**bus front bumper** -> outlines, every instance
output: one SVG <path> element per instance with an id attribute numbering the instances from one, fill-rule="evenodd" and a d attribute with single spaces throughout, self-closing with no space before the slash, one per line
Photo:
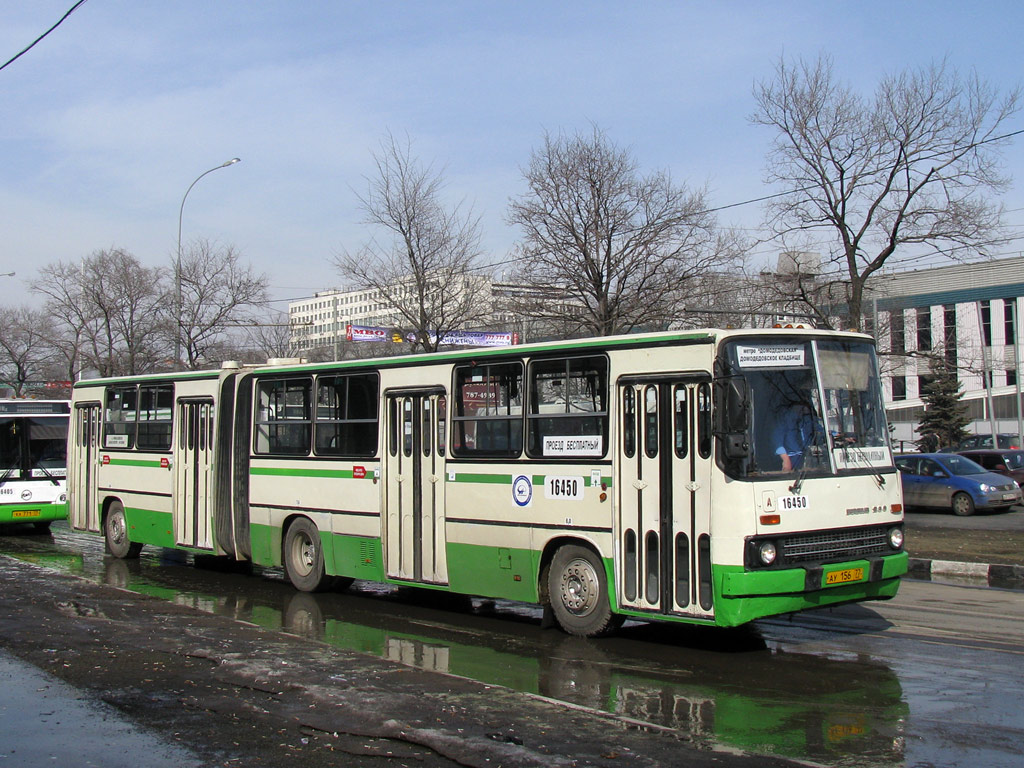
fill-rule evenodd
<path id="1" fill-rule="evenodd" d="M 887 599 L 896 596 L 900 578 L 908 571 L 909 556 L 905 551 L 890 556 L 817 566 L 755 571 L 737 567 L 716 567 L 716 623 L 723 626 L 735 626 L 757 618 L 857 601 Z"/>

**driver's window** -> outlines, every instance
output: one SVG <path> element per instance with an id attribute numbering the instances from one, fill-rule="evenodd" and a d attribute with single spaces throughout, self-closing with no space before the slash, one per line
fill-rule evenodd
<path id="1" fill-rule="evenodd" d="M 933 477 L 937 476 L 941 477 L 945 474 L 937 463 L 931 460 L 923 460 L 921 467 L 921 474 L 927 476 Z"/>

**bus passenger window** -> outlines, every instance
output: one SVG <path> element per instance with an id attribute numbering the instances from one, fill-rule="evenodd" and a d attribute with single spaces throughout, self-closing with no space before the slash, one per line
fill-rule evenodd
<path id="1" fill-rule="evenodd" d="M 257 382 L 257 404 L 255 426 L 256 441 L 255 450 L 260 454 L 308 455 L 310 451 L 311 433 L 311 396 L 312 382 L 309 377 L 293 379 L 279 379 L 261 380 Z"/>
<path id="2" fill-rule="evenodd" d="M 460 456 L 506 458 L 517 457 L 522 453 L 523 431 L 523 408 L 522 397 L 523 365 L 519 362 L 491 365 L 470 365 L 458 367 L 455 372 L 455 384 L 453 422 L 453 455 Z"/>
<path id="3" fill-rule="evenodd" d="M 107 390 L 104 423 L 104 447 L 128 449 L 135 446 L 138 395 L 136 387 L 133 385 L 125 387 L 112 387 Z"/>
<path id="4" fill-rule="evenodd" d="M 529 403 L 527 452 L 532 457 L 556 458 L 561 457 L 600 457 L 604 455 L 608 431 L 608 406 L 607 359 L 602 356 L 533 361 L 529 369 L 530 395 Z"/>
<path id="5" fill-rule="evenodd" d="M 171 448 L 173 417 L 174 389 L 173 384 L 153 386 L 141 386 L 139 390 L 139 402 L 137 447 L 141 450 L 166 451 Z"/>
<path id="6" fill-rule="evenodd" d="M 343 376 L 321 376 L 317 378 L 317 392 L 315 422 L 315 447 L 317 455 L 334 456 L 369 457 L 376 454 L 378 438 L 378 402 L 379 380 L 377 373 Z"/>

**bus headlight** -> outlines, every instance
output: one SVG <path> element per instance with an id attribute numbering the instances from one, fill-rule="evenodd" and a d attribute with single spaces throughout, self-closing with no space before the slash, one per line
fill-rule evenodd
<path id="1" fill-rule="evenodd" d="M 771 541 L 763 541 L 758 548 L 758 553 L 760 560 L 763 565 L 770 565 L 775 561 L 777 554 L 775 543 Z"/>
<path id="2" fill-rule="evenodd" d="M 902 548 L 904 541 L 904 534 L 902 528 L 894 527 L 889 530 L 889 542 L 892 549 L 897 550 Z"/>
<path id="3" fill-rule="evenodd" d="M 66 503 L 67 499 L 67 498 L 66 494 L 61 494 L 59 498 L 59 503 Z"/>

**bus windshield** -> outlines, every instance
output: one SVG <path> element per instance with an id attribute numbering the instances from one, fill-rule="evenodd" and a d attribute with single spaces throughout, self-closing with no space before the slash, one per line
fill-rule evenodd
<path id="1" fill-rule="evenodd" d="M 722 366 L 727 375 L 744 379 L 750 402 L 749 454 L 743 459 L 725 459 L 727 472 L 738 477 L 772 474 L 844 474 L 893 466 L 873 345 L 864 342 L 823 340 L 783 342 L 772 340 L 740 340 L 724 345 Z"/>
<path id="2" fill-rule="evenodd" d="M 24 417 L 0 418 L 0 476 L 6 479 L 24 477 L 61 477 L 65 474 L 66 460 L 66 437 L 68 426 L 68 416 L 44 417 Z"/>

